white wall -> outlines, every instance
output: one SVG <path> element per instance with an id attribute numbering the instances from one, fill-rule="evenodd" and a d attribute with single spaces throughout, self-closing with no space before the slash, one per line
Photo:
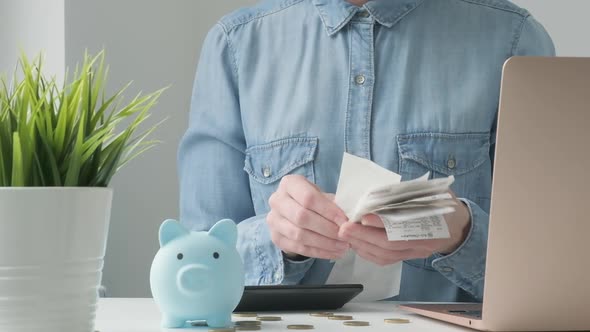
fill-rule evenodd
<path id="1" fill-rule="evenodd" d="M 176 151 L 178 142 L 186 127 L 192 84 L 197 58 L 204 35 L 219 17 L 235 8 L 251 4 L 257 0 L 177 0 L 173 1 L 151 0 L 0 0 L 0 72 L 13 68 L 20 42 L 29 54 L 34 54 L 40 48 L 46 49 L 49 67 L 53 73 L 62 73 L 64 53 L 64 1 L 65 5 L 65 63 L 71 67 L 78 61 L 86 48 L 92 51 L 105 47 L 107 51 L 107 60 L 111 67 L 109 89 L 114 90 L 132 79 L 135 83 L 126 95 L 131 96 L 138 90 L 151 91 L 167 85 L 172 85 L 154 110 L 154 122 L 168 116 L 168 121 L 154 135 L 165 142 L 131 163 L 117 175 L 112 184 L 115 190 L 115 195 L 103 283 L 109 296 L 126 297 L 149 296 L 149 266 L 157 248 L 157 229 L 163 219 L 176 217 L 178 208 L 178 190 L 176 168 Z M 547 27 L 555 42 L 561 55 L 590 56 L 590 43 L 586 42 L 590 27 L 590 21 L 585 18 L 590 10 L 590 0 L 514 0 L 528 9 Z"/>
<path id="2" fill-rule="evenodd" d="M 33 57 L 43 50 L 45 51 L 45 73 L 55 73 L 56 79 L 61 80 L 63 76 L 65 63 L 64 58 L 65 49 L 64 44 L 64 0 L 0 0 L 0 73 L 8 73 L 12 75 L 21 50 L 25 52 L 29 57 Z"/>

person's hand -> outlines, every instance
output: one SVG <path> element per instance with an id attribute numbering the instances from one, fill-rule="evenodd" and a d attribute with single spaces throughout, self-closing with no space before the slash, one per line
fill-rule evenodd
<path id="1" fill-rule="evenodd" d="M 361 223 L 348 223 L 342 226 L 339 233 L 340 238 L 350 243 L 352 249 L 360 256 L 370 261 L 382 266 L 393 264 L 406 260 L 429 257 L 434 253 L 449 254 L 456 250 L 464 241 L 470 228 L 471 220 L 468 208 L 462 201 L 456 199 L 455 195 L 451 192 L 457 203 L 455 207 L 456 211 L 453 213 L 445 215 L 445 219 L 448 225 L 450 235 L 449 239 L 422 240 L 404 241 L 389 241 L 381 219 L 376 215 L 368 215 L 364 216 Z"/>
<path id="2" fill-rule="evenodd" d="M 340 240 L 338 234 L 340 225 L 347 223 L 347 218 L 344 212 L 337 206 L 329 195 L 324 193 L 316 186 L 300 175 L 288 175 L 282 179 L 276 192 L 271 195 L 269 199 L 270 210 L 266 219 L 269 226 L 273 243 L 289 257 L 299 255 L 316 258 L 331 259 L 341 258 L 349 248 L 349 243 Z"/>

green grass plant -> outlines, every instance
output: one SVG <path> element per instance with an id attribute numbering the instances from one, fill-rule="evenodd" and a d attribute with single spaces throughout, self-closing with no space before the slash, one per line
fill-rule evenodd
<path id="1" fill-rule="evenodd" d="M 140 130 L 141 125 L 150 117 L 149 110 L 156 104 L 164 89 L 145 95 L 140 93 L 128 102 L 124 102 L 123 92 L 131 85 L 129 84 L 110 96 L 105 91 L 108 70 L 105 65 L 104 52 L 95 56 L 85 55 L 82 65 L 77 67 L 71 79 L 66 76 L 63 84 L 58 84 L 54 78 L 48 79 L 43 73 L 43 59 L 41 55 L 32 61 L 22 54 L 10 82 L 0 78 L 0 187 L 41 187 L 56 186 L 79 187 L 106 187 L 116 172 L 130 161 L 155 145 L 158 141 L 146 140 L 158 125 Z"/>

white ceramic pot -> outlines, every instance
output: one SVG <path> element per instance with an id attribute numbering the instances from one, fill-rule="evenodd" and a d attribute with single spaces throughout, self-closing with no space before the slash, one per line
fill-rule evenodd
<path id="1" fill-rule="evenodd" d="M 101 281 L 112 199 L 112 188 L 65 188 L 61 187 L 33 188 L 5 188 L 0 188 L 0 332 L 89 332 L 94 331 L 94 323 L 97 301 L 97 292 Z"/>

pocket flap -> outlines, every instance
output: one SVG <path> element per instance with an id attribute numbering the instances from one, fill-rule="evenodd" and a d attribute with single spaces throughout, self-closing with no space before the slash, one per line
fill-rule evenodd
<path id="1" fill-rule="evenodd" d="M 468 172 L 476 168 L 481 165 L 489 159 L 490 147 L 490 133 L 473 133 L 457 134 L 435 133 L 419 133 L 417 134 L 410 134 L 398 135 L 397 139 L 400 157 L 404 159 L 411 160 L 437 172 L 448 175 L 460 175 Z"/>
<path id="2" fill-rule="evenodd" d="M 318 137 L 291 137 L 264 144 L 252 146 L 246 150 L 246 154 L 244 170 L 254 179 L 259 182 L 265 184 L 273 183 L 297 168 L 306 164 L 314 160 L 318 142 Z"/>

